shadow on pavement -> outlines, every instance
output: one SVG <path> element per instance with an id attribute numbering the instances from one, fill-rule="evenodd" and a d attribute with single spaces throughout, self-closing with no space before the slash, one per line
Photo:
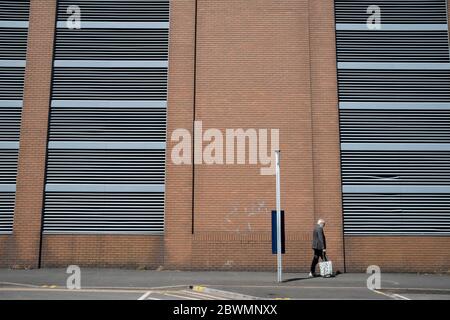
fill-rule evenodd
<path id="1" fill-rule="evenodd" d="M 309 277 L 305 277 L 303 278 L 293 278 L 284 280 L 283 283 L 285 283 L 304 280 L 310 279 Z"/>
<path id="2" fill-rule="evenodd" d="M 297 281 L 306 280 L 310 279 L 321 278 L 321 276 L 320 275 L 316 275 L 313 277 L 300 277 L 288 279 L 284 280 L 283 283 L 285 283 Z M 334 278 L 341 274 L 340 270 L 335 273 L 333 273 L 333 275 L 327 278 Z"/>

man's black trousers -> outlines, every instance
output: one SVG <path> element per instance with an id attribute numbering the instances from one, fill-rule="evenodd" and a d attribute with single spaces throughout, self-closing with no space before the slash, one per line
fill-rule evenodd
<path id="1" fill-rule="evenodd" d="M 311 270 L 310 270 L 313 275 L 315 272 L 316 266 L 319 260 L 319 258 L 324 259 L 323 254 L 323 250 L 321 249 L 313 249 L 314 251 L 314 256 L 311 265 Z"/>

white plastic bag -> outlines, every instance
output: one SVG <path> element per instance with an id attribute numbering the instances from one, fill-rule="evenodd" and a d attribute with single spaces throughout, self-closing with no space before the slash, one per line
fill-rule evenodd
<path id="1" fill-rule="evenodd" d="M 319 263 L 320 275 L 323 277 L 331 277 L 333 273 L 332 263 L 330 260 L 329 262 L 327 258 L 324 254 L 324 261 L 323 261 Z"/>

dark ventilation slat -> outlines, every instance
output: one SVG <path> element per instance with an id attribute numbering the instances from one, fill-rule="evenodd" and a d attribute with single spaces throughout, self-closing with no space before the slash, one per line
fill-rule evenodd
<path id="1" fill-rule="evenodd" d="M 20 131 L 21 109 L 20 107 L 0 107 L 0 141 L 19 141 Z"/>
<path id="2" fill-rule="evenodd" d="M 166 142 L 166 108 L 132 108 L 126 107 L 122 108 L 72 107 L 64 107 L 62 108 L 52 108 L 50 126 L 50 140 L 55 141 L 135 141 Z"/>
<path id="3" fill-rule="evenodd" d="M 363 69 L 357 70 L 340 69 L 338 72 L 339 100 L 342 102 L 362 102 L 366 101 L 377 102 L 450 102 L 450 70 L 367 70 Z"/>
<path id="4" fill-rule="evenodd" d="M 13 223 L 14 205 L 15 197 L 14 193 L 6 192 L 0 192 L 0 234 L 7 234 L 12 233 L 13 227 Z"/>
<path id="5" fill-rule="evenodd" d="M 92 60 L 168 60 L 168 29 L 62 29 L 58 29 L 57 32 L 55 52 L 55 59 Z"/>
<path id="6" fill-rule="evenodd" d="M 381 17 L 382 23 L 397 24 L 443 24 L 447 23 L 447 9 L 445 0 L 335 0 L 336 23 L 366 23 L 367 19 L 370 15 L 367 12 L 367 8 L 372 5 L 378 5 L 381 9 Z"/>
<path id="7" fill-rule="evenodd" d="M 48 151 L 47 174 L 47 183 L 67 183 L 71 184 L 75 183 L 108 184 L 164 184 L 165 156 L 165 150 L 72 150 L 68 149 L 58 150 L 52 149 Z"/>
<path id="8" fill-rule="evenodd" d="M 29 12 L 30 0 L 0 0 L 0 21 L 28 21 L 29 17 Z"/>
<path id="9" fill-rule="evenodd" d="M 345 235 L 391 235 L 395 234 L 404 235 L 450 235 L 450 199 L 448 194 L 343 194 L 344 220 L 344 231 Z"/>
<path id="10" fill-rule="evenodd" d="M 135 1 L 106 1 L 84 0 L 59 0 L 58 4 L 58 21 L 65 21 L 69 18 L 69 14 L 67 14 L 67 8 L 72 5 L 80 6 L 82 21 L 87 21 L 105 22 L 109 21 L 124 22 L 169 22 L 169 1 L 151 1 L 147 0 Z"/>
<path id="11" fill-rule="evenodd" d="M 337 57 L 339 62 L 435 62 L 446 63 L 450 62 L 448 39 L 448 35 L 447 31 L 378 31 L 374 30 L 362 31 L 341 31 L 336 31 L 337 49 Z"/>
<path id="12" fill-rule="evenodd" d="M 24 68 L 20 67 L 0 67 L 0 100 L 22 100 L 23 95 L 24 73 Z"/>
<path id="13" fill-rule="evenodd" d="M 27 36 L 28 28 L 0 28 L 0 59 L 11 60 L 26 60 L 27 40 Z"/>
<path id="14" fill-rule="evenodd" d="M 376 110 L 340 109 L 341 142 L 346 143 L 381 143 L 385 142 L 396 143 L 450 143 L 450 110 Z"/>
<path id="15" fill-rule="evenodd" d="M 429 151 L 425 152 L 415 151 L 347 151 L 343 150 L 341 153 L 342 169 L 342 180 L 345 185 L 353 184 L 360 185 L 373 185 L 377 184 L 386 185 L 450 185 L 450 151 Z"/>
<path id="16" fill-rule="evenodd" d="M 159 192 L 151 193 L 69 193 L 47 192 L 45 196 L 44 223 L 44 233 L 154 233 L 158 234 L 164 232 L 164 193 Z"/>
<path id="17" fill-rule="evenodd" d="M 15 184 L 16 180 L 17 168 L 17 164 L 18 150 L 0 149 L 0 184 Z"/>
<path id="18" fill-rule="evenodd" d="M 166 100 L 167 82 L 167 68 L 78 68 L 54 67 L 53 99 L 72 100 Z"/>

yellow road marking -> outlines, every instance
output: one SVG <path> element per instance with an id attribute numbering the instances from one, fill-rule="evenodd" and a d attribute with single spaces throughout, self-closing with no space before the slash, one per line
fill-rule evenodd
<path id="1" fill-rule="evenodd" d="M 193 291 L 202 292 L 205 290 L 205 287 L 201 286 L 194 286 L 193 289 Z"/>

